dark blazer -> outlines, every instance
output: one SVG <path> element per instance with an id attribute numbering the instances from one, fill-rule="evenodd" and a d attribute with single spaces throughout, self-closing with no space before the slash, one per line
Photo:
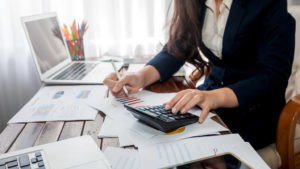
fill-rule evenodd
<path id="1" fill-rule="evenodd" d="M 238 99 L 239 107 L 231 109 L 221 109 L 215 110 L 233 132 L 239 133 L 245 140 L 250 142 L 254 148 L 258 149 L 275 142 L 278 118 L 282 109 L 285 104 L 285 92 L 290 74 L 293 60 L 295 41 L 295 21 L 291 15 L 287 12 L 287 4 L 286 0 L 233 0 L 226 26 L 223 39 L 222 60 L 215 56 L 202 42 L 200 46 L 202 51 L 210 61 L 212 65 L 212 73 L 198 89 L 203 90 L 211 90 L 224 87 L 232 88 Z M 169 54 L 167 50 L 164 49 L 146 64 L 154 66 L 159 71 L 161 80 L 164 81 L 177 71 L 185 62 L 180 60 Z M 205 16 L 205 10 L 201 10 L 203 11 L 199 18 L 202 24 Z"/>

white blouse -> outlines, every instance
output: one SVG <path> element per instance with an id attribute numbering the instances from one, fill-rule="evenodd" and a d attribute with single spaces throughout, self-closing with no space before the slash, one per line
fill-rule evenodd
<path id="1" fill-rule="evenodd" d="M 203 25 L 202 36 L 204 44 L 218 57 L 222 59 L 223 36 L 224 34 L 225 28 L 229 14 L 231 6 L 233 0 L 223 0 L 223 1 L 220 6 L 220 12 L 218 18 L 217 17 L 215 0 L 207 0 L 205 4 L 207 8 Z"/>

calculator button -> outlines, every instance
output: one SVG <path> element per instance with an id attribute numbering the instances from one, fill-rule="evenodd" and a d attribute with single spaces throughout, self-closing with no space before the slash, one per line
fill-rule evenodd
<path id="1" fill-rule="evenodd" d="M 173 121 L 174 120 L 176 119 L 172 117 L 169 117 L 169 119 Z"/>
<path id="2" fill-rule="evenodd" d="M 161 113 L 156 111 L 153 111 L 151 112 L 157 115 L 161 115 Z"/>
<path id="3" fill-rule="evenodd" d="M 177 120 L 182 119 L 178 116 L 174 116 L 173 118 L 175 118 Z"/>
<path id="4" fill-rule="evenodd" d="M 159 120 L 160 119 L 166 122 L 168 122 L 172 120 L 168 118 L 169 117 L 165 115 L 163 114 L 159 116 Z"/>
<path id="5" fill-rule="evenodd" d="M 160 116 L 167 118 L 168 118 L 168 116 L 164 114 L 163 114 Z"/>

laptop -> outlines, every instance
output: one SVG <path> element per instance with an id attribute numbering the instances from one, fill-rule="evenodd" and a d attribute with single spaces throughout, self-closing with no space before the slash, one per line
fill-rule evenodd
<path id="1" fill-rule="evenodd" d="M 21 150 L 0 155 L 0 169 L 58 169 L 107 169 L 111 169 L 111 166 L 106 158 L 92 138 L 89 136 L 83 136 L 79 137 L 73 138 L 57 142 L 29 148 Z"/>
<path id="2" fill-rule="evenodd" d="M 114 70 L 111 64 L 106 62 L 86 61 L 72 61 L 70 54 L 65 41 L 63 37 L 57 15 L 56 13 L 46 13 L 48 14 L 43 14 L 25 17 L 21 18 L 22 23 L 32 54 L 33 58 L 39 74 L 41 81 L 47 84 L 102 84 L 103 80 L 109 73 L 114 72 Z M 116 64 L 119 68 L 123 65 L 120 63 Z"/>

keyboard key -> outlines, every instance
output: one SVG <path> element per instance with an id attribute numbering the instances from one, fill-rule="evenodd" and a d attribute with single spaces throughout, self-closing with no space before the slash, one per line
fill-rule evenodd
<path id="1" fill-rule="evenodd" d="M 41 152 L 36 152 L 35 155 L 37 157 L 41 156 Z"/>
<path id="2" fill-rule="evenodd" d="M 40 155 L 38 158 L 37 156 L 37 160 L 38 162 L 43 161 L 43 159 Z"/>
<path id="3" fill-rule="evenodd" d="M 44 167 L 44 165 L 43 161 L 39 161 L 41 162 L 38 162 L 38 166 L 40 167 Z"/>
<path id="4" fill-rule="evenodd" d="M 0 166 L 4 166 L 6 163 L 4 160 L 0 160 Z"/>
<path id="5" fill-rule="evenodd" d="M 31 168 L 30 164 L 29 166 L 21 167 L 21 169 L 31 169 Z"/>
<path id="6" fill-rule="evenodd" d="M 19 169 L 19 167 L 18 166 L 14 166 L 14 167 L 7 168 L 10 169 Z"/>
<path id="7" fill-rule="evenodd" d="M 16 157 L 13 157 L 5 159 L 6 164 L 10 162 L 17 161 L 17 158 Z"/>
<path id="8" fill-rule="evenodd" d="M 37 162 L 37 158 L 32 158 L 31 160 L 31 164 L 32 162 L 33 164 Z"/>
<path id="9" fill-rule="evenodd" d="M 16 161 L 11 162 L 7 163 L 7 167 L 10 168 L 17 166 L 18 166 L 18 162 Z"/>
<path id="10" fill-rule="evenodd" d="M 0 169 L 6 169 L 6 166 L 2 165 L 4 166 L 0 166 Z"/>
<path id="11" fill-rule="evenodd" d="M 28 155 L 24 155 L 20 157 L 19 156 L 19 161 L 20 167 L 24 167 L 30 165 L 29 156 Z"/>

